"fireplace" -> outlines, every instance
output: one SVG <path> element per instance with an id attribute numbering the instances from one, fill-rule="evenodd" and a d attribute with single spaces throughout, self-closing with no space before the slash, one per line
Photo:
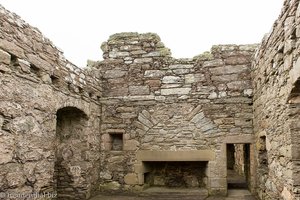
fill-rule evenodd
<path id="1" fill-rule="evenodd" d="M 143 162 L 150 171 L 144 174 L 144 181 L 146 185 L 150 186 L 159 187 L 157 186 L 163 187 L 176 188 L 174 187 L 185 188 L 206 188 L 207 182 L 207 162 L 202 161 L 175 161 L 167 162 L 162 161 L 158 162 Z"/>
<path id="2" fill-rule="evenodd" d="M 176 188 L 203 188 L 210 189 L 210 184 L 209 161 L 215 161 L 215 152 L 208 150 L 198 150 L 176 151 L 154 151 L 142 150 L 137 152 L 137 163 L 135 166 L 135 172 L 138 176 L 138 184 L 146 186 Z"/>

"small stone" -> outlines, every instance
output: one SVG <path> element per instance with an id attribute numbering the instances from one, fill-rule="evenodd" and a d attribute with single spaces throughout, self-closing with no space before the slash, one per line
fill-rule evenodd
<path id="1" fill-rule="evenodd" d="M 28 61 L 21 59 L 18 58 L 18 63 L 20 66 L 22 71 L 26 73 L 30 73 L 30 63 Z"/>
<path id="2" fill-rule="evenodd" d="M 243 93 L 244 93 L 245 96 L 249 96 L 249 97 L 253 96 L 253 90 L 251 89 L 245 89 Z"/>
<path id="3" fill-rule="evenodd" d="M 0 74 L 1 72 L 10 73 L 11 71 L 11 69 L 5 65 L 4 64 L 0 64 Z"/>
<path id="4" fill-rule="evenodd" d="M 215 92 L 211 93 L 208 97 L 208 99 L 214 99 L 218 98 L 218 94 Z"/>
<path id="5" fill-rule="evenodd" d="M 0 61 L 1 63 L 9 65 L 11 61 L 11 55 L 8 53 L 0 49 Z"/>
<path id="6" fill-rule="evenodd" d="M 43 82 L 47 84 L 51 84 L 52 82 L 51 78 L 50 78 L 49 74 L 44 74 L 44 76 L 43 74 L 41 78 Z"/>

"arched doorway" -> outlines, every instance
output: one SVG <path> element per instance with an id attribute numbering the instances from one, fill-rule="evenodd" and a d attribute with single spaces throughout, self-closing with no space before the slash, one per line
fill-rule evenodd
<path id="1" fill-rule="evenodd" d="M 54 181 L 55 183 L 55 189 L 57 193 L 57 200 L 79 200 L 86 199 L 86 192 L 84 186 L 79 184 L 84 180 L 81 168 L 81 164 L 84 159 L 84 155 L 81 154 L 86 145 L 84 141 L 85 134 L 84 133 L 86 129 L 87 125 L 87 115 L 82 111 L 77 108 L 73 107 L 65 107 L 58 110 L 56 114 L 57 119 L 56 124 L 56 146 L 55 169 Z"/>

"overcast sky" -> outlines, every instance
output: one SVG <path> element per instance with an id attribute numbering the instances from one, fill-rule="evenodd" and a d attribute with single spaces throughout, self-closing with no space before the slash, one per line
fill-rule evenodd
<path id="1" fill-rule="evenodd" d="M 66 58 L 75 64 L 80 67 L 85 67 L 87 59 L 98 60 L 102 60 L 102 52 L 100 48 L 101 43 L 107 40 L 110 35 L 119 32 L 154 32 L 158 34 L 165 45 L 172 50 L 171 51 L 174 58 L 190 58 L 210 49 L 213 44 L 236 44 L 257 43 L 261 42 L 263 36 L 270 31 L 273 23 L 279 15 L 284 0 L 150 0 L 55 0 L 0 0 L 0 3 L 7 9 L 18 14 L 28 23 L 36 27 L 58 47 L 63 50 Z"/>

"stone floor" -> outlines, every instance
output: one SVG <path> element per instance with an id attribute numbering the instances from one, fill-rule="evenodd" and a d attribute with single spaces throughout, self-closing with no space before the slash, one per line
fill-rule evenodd
<path id="1" fill-rule="evenodd" d="M 171 191 L 167 188 L 165 193 L 164 189 L 160 189 L 160 193 L 155 189 L 154 188 L 153 193 L 149 191 L 147 195 L 143 193 L 138 195 L 131 194 L 133 195 L 125 194 L 102 194 L 95 197 L 89 200 L 256 200 L 256 198 L 255 197 L 251 195 L 249 191 L 245 189 L 234 189 L 228 190 L 228 196 L 226 197 L 220 197 L 214 196 L 208 197 L 206 191 L 184 190 L 179 191 L 175 192 L 169 192 Z"/>
<path id="2" fill-rule="evenodd" d="M 228 170 L 228 178 L 227 180 L 230 187 L 228 191 L 228 196 L 226 197 L 211 196 L 210 198 L 208 195 L 208 191 L 205 189 L 201 189 L 197 188 L 193 189 L 189 188 L 179 188 L 173 189 L 161 187 L 153 187 L 149 188 L 138 194 L 102 194 L 90 199 L 91 200 L 256 200 L 256 198 L 248 191 L 246 181 L 244 177 L 239 175 L 232 170 Z"/>
<path id="3" fill-rule="evenodd" d="M 247 185 L 245 177 L 240 175 L 236 172 L 233 170 L 227 170 L 227 178 L 228 188 L 231 189 L 247 189 Z"/>

